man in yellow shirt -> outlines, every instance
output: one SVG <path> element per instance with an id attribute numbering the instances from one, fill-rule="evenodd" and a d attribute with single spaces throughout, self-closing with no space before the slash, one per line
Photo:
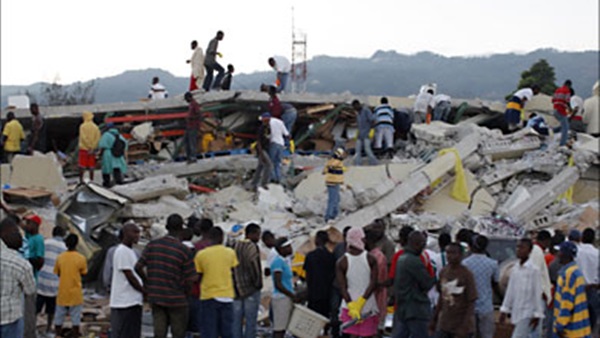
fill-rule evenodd
<path id="1" fill-rule="evenodd" d="M 2 140 L 4 145 L 4 159 L 7 163 L 11 163 L 12 159 L 15 155 L 21 151 L 21 141 L 25 139 L 25 135 L 22 126 L 16 118 L 13 112 L 8 112 L 6 119 L 7 122 L 4 128 L 2 136 Z"/>
<path id="2" fill-rule="evenodd" d="M 93 120 L 93 113 L 88 111 L 83 111 L 82 117 L 84 122 L 80 125 L 79 132 L 79 172 L 80 182 L 83 182 L 83 178 L 85 170 L 89 170 L 90 180 L 93 181 L 94 177 L 94 170 L 96 166 L 96 153 L 101 135 L 101 133 L 98 127 Z"/>
<path id="3" fill-rule="evenodd" d="M 232 270 L 239 264 L 234 250 L 223 245 L 224 236 L 223 231 L 220 227 L 213 227 L 209 232 L 208 236 L 212 245 L 197 253 L 194 260 L 197 272 L 202 275 L 201 282 L 201 290 L 200 294 L 202 313 L 201 337 L 232 337 L 233 307 L 233 302 L 235 295 L 233 283 Z"/>
<path id="4" fill-rule="evenodd" d="M 78 243 L 78 237 L 74 234 L 69 234 L 65 240 L 68 251 L 64 252 L 57 257 L 54 268 L 54 273 L 59 276 L 59 283 L 56 304 L 57 304 L 54 323 L 57 337 L 62 336 L 62 326 L 65 318 L 68 312 L 71 319 L 72 325 L 73 337 L 80 337 L 79 327 L 81 320 L 81 314 L 83 302 L 83 294 L 81 276 L 87 274 L 87 265 L 86 258 L 75 250 Z"/>

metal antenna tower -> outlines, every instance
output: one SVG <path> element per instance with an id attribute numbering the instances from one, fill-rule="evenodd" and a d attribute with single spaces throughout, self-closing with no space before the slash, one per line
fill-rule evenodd
<path id="1" fill-rule="evenodd" d="M 296 33 L 294 13 L 294 7 L 292 7 L 292 47 L 291 74 L 292 92 L 300 93 L 306 92 L 307 86 L 307 39 L 306 34 L 300 31 Z"/>

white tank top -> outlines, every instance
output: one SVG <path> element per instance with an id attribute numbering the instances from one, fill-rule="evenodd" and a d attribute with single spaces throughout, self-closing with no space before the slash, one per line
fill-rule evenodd
<path id="1" fill-rule="evenodd" d="M 368 260 L 368 253 L 366 250 L 356 256 L 346 253 L 345 255 L 348 263 L 346 276 L 348 292 L 352 300 L 355 301 L 364 294 L 370 283 L 371 269 Z M 366 302 L 361 312 L 364 314 L 369 312 L 378 313 L 378 308 L 373 292 Z M 342 308 L 347 308 L 347 304 L 344 300 L 342 303 Z"/>

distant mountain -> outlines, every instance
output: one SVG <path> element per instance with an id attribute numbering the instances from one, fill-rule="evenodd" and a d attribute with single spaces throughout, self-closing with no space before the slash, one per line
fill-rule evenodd
<path id="1" fill-rule="evenodd" d="M 407 96 L 416 93 L 422 84 L 434 82 L 438 84 L 439 91 L 454 97 L 501 100 L 518 85 L 521 73 L 541 58 L 546 59 L 556 72 L 557 85 L 568 78 L 573 80 L 575 90 L 584 98 L 590 95 L 592 85 L 599 79 L 599 51 L 573 52 L 561 52 L 551 49 L 541 49 L 527 54 L 498 54 L 482 57 L 447 57 L 428 52 L 423 52 L 412 55 L 400 54 L 394 51 L 378 51 L 369 58 L 356 58 L 317 56 L 308 62 L 308 91 L 319 93 L 339 93 L 347 91 L 359 95 L 376 95 Z M 188 77 L 176 77 L 168 72 L 158 69 L 127 71 L 117 76 L 95 79 L 96 95 L 96 103 L 123 102 L 134 101 L 147 96 L 150 81 L 153 76 L 159 76 L 161 81 L 172 95 L 181 94 L 187 89 L 189 82 Z M 270 72 L 257 72 L 249 74 L 239 74 L 234 76 L 232 89 L 258 89 L 260 84 L 273 81 L 274 74 Z M 1 86 L 1 100 L 3 107 L 7 105 L 7 96 L 22 93 L 26 91 L 39 96 L 42 83 L 38 83 L 28 86 Z"/>

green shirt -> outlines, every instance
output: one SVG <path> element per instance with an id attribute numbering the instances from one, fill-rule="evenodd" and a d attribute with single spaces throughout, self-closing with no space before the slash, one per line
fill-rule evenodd
<path id="1" fill-rule="evenodd" d="M 425 266 L 416 252 L 407 247 L 404 254 L 399 257 L 397 264 L 396 273 L 394 279 L 394 291 L 396 298 L 396 305 L 397 303 L 396 314 L 400 320 L 416 319 L 429 320 L 431 317 L 431 305 L 427 293 L 433 287 L 435 280 L 428 272 Z"/>
<path id="2" fill-rule="evenodd" d="M 45 258 L 45 248 L 44 239 L 41 234 L 36 234 L 32 235 L 26 232 L 25 235 L 27 242 L 28 251 L 25 254 L 27 259 L 38 258 Z M 34 269 L 34 276 L 37 283 L 38 273 L 39 275 L 39 270 Z"/>

